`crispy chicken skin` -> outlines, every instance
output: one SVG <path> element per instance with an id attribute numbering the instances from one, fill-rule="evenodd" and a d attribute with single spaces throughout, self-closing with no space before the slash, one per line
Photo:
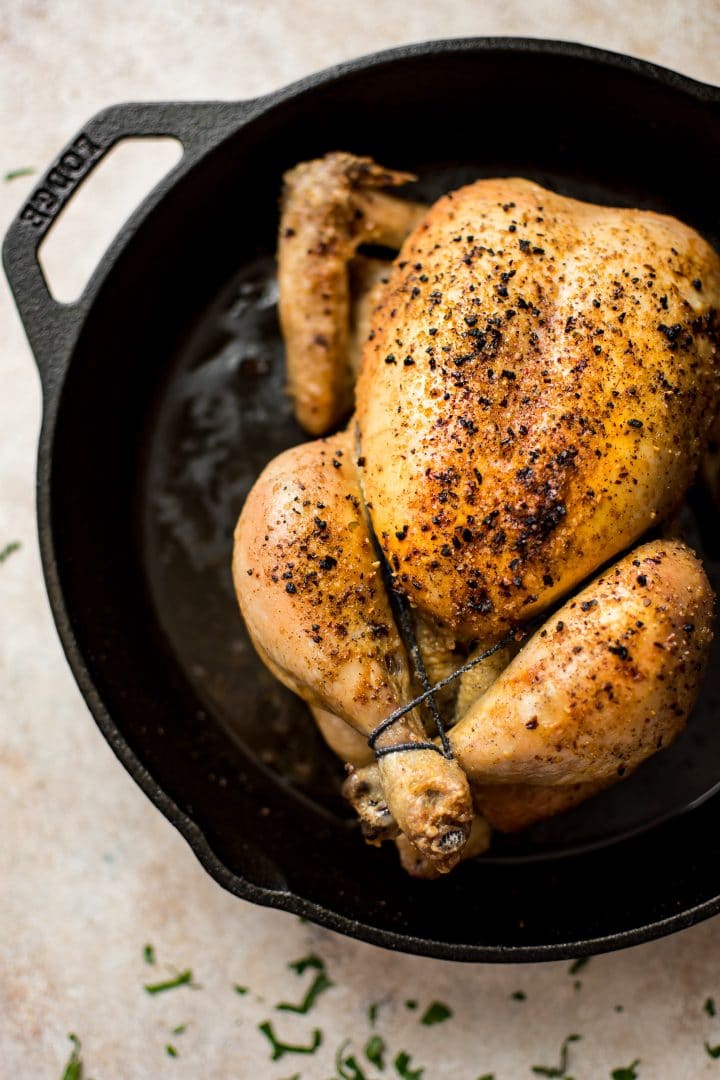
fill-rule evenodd
<path id="1" fill-rule="evenodd" d="M 412 179 L 350 154 L 330 154 L 286 174 L 279 248 L 280 310 L 287 351 L 289 389 L 300 423 L 313 435 L 337 425 L 351 410 L 355 355 L 364 338 L 354 417 L 346 431 L 292 449 L 270 463 L 247 498 L 235 534 L 233 576 L 241 609 L 256 649 L 270 669 L 309 704 L 327 741 L 348 764 L 344 789 L 371 844 L 395 838 L 404 867 L 416 876 L 434 877 L 488 846 L 490 827 L 510 832 L 573 806 L 629 773 L 680 733 L 694 702 L 711 637 L 712 592 L 696 555 L 669 534 L 631 551 L 572 598 L 573 589 L 675 512 L 704 455 L 719 399 L 720 259 L 695 231 L 672 218 L 649 212 L 596 206 L 563 197 L 522 179 L 482 180 L 447 195 L 428 209 L 380 191 Z M 451 759 L 431 749 L 393 752 L 369 761 L 368 735 L 419 690 L 387 591 L 389 574 L 409 609 L 429 679 L 433 683 L 503 638 L 511 642 L 437 695 L 450 731 Z M 376 750 L 426 740 L 427 711 L 415 708 L 381 732 Z M 392 265 L 357 259 L 358 246 L 370 242 L 403 248 Z M 520 649 L 507 635 L 544 615 L 547 621 Z"/>
<path id="2" fill-rule="evenodd" d="M 720 264 L 717 256 L 694 231 L 672 218 L 648 212 L 594 206 L 555 195 L 526 180 L 483 180 L 441 198 L 405 243 L 373 319 L 374 337 L 366 345 L 357 392 L 358 421 L 366 464 L 363 481 L 377 537 L 419 609 L 465 639 L 496 640 L 512 625 L 543 609 L 670 512 L 690 483 L 702 454 L 718 398 L 717 323 L 714 309 L 720 300 Z"/>

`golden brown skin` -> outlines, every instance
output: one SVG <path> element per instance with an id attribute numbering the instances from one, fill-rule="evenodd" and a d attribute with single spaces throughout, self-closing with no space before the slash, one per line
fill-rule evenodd
<path id="1" fill-rule="evenodd" d="M 280 318 L 286 345 L 288 387 L 299 423 L 311 434 L 323 434 L 338 424 L 352 410 L 355 373 L 353 368 L 350 329 L 349 263 L 361 243 L 380 244 L 397 249 L 427 208 L 388 196 L 380 189 L 402 185 L 415 178 L 410 174 L 383 169 L 370 159 L 334 152 L 323 158 L 298 165 L 284 176 L 279 245 Z"/>
<path id="2" fill-rule="evenodd" d="M 717 321 L 714 309 L 720 304 L 720 259 L 696 232 L 674 219 L 649 212 L 593 206 L 553 194 L 526 180 L 482 180 L 440 199 L 403 246 L 373 320 L 374 337 L 366 346 L 356 394 L 362 451 L 367 461 L 364 483 L 376 533 L 417 609 L 454 630 L 459 639 L 497 640 L 511 626 L 542 610 L 673 509 L 694 476 L 718 402 Z"/>
<path id="3" fill-rule="evenodd" d="M 652 753 L 672 742 L 684 726 L 696 698 L 712 634 L 713 593 L 699 559 L 682 542 L 656 541 L 642 546 L 615 564 L 563 607 L 532 639 L 453 729 L 450 737 L 455 755 L 474 784 L 523 783 L 550 785 L 599 781 L 628 774 Z"/>
<path id="4" fill-rule="evenodd" d="M 265 469 L 248 496 L 236 528 L 232 571 L 238 599 L 250 635 L 261 657 L 278 678 L 311 705 L 347 723 L 367 737 L 376 725 L 412 696 L 406 652 L 397 631 L 362 507 L 350 433 L 344 432 L 329 439 L 301 445 L 279 456 Z M 430 749 L 384 755 L 378 762 L 383 791 L 395 821 L 419 849 L 444 873 L 456 863 L 471 827 L 472 803 L 467 779 L 458 765 Z M 415 710 L 379 735 L 377 748 L 426 741 L 423 721 Z"/>
<path id="5" fill-rule="evenodd" d="M 455 721 L 459 720 L 465 715 L 472 704 L 485 693 L 500 674 L 507 666 L 517 651 L 517 647 L 514 643 L 497 651 L 462 675 L 457 681 L 458 689 L 455 707 Z M 472 660 L 485 650 L 481 646 L 470 654 L 468 660 Z"/>
<path id="6" fill-rule="evenodd" d="M 587 799 L 615 783 L 620 777 L 613 777 L 606 780 L 551 786 L 524 784 L 484 785 L 473 785 L 473 798 L 477 810 L 491 828 L 504 833 L 515 832 L 578 806 Z"/>
<path id="7" fill-rule="evenodd" d="M 311 705 L 310 709 L 314 719 L 326 743 L 341 760 L 355 768 L 360 768 L 375 762 L 374 754 L 367 741 L 361 734 L 342 719 L 334 714 L 316 705 Z"/>
<path id="8" fill-rule="evenodd" d="M 350 321 L 348 345 L 348 357 L 352 372 L 352 381 L 354 385 L 360 366 L 362 351 L 371 329 L 373 312 L 382 294 L 382 287 L 387 284 L 391 265 L 389 261 L 357 255 L 349 265 L 350 285 Z"/>

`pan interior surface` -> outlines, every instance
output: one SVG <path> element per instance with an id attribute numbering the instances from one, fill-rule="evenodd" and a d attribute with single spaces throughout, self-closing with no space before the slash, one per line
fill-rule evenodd
<path id="1" fill-rule="evenodd" d="M 391 851 L 366 849 L 339 795 L 340 765 L 317 735 L 305 707 L 269 674 L 252 651 L 236 605 L 230 575 L 232 531 L 244 497 L 267 460 L 303 439 L 286 399 L 273 258 L 281 173 L 297 162 L 337 149 L 371 155 L 388 167 L 413 170 L 420 179 L 412 194 L 427 200 L 480 176 L 524 176 L 577 199 L 673 212 L 720 246 L 713 206 L 718 181 L 706 164 L 720 158 L 720 136 L 708 105 L 641 70 L 578 56 L 498 48 L 494 51 L 415 52 L 282 97 L 214 151 L 170 192 L 128 244 L 100 292 L 76 350 L 60 404 L 53 449 L 52 526 L 66 604 L 76 640 L 95 687 L 125 742 L 175 804 L 197 823 L 236 891 L 269 890 L 271 902 L 292 908 L 291 896 L 309 903 L 324 922 L 382 943 L 460 959 L 538 957 L 546 947 L 568 956 L 590 941 L 624 943 L 720 894 L 720 873 L 702 856 L 705 830 L 716 827 L 720 742 L 713 736 L 720 684 L 720 643 L 716 643 L 700 701 L 679 743 L 643 766 L 636 776 L 566 815 L 511 838 L 498 838 L 490 857 L 432 885 L 406 879 Z M 702 553 L 715 590 L 720 589 L 720 557 L 712 513 L 696 492 L 682 511 L 687 540 Z"/>

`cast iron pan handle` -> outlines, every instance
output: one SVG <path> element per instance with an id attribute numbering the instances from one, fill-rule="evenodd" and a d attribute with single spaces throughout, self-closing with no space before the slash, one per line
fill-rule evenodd
<path id="1" fill-rule="evenodd" d="M 136 214 L 148 210 L 173 182 L 256 110 L 257 101 L 240 102 L 130 103 L 112 106 L 95 115 L 60 153 L 28 198 L 8 230 L 3 247 L 3 264 L 30 344 L 36 359 L 44 385 L 48 389 L 61 380 L 67 360 L 92 299 L 94 277 L 76 302 L 68 304 L 58 302 L 51 296 L 38 260 L 38 248 L 43 238 L 70 199 L 109 150 L 123 138 L 173 136 L 183 144 L 184 154 L 177 166 L 155 187 Z M 121 241 L 122 232 L 112 247 Z"/>

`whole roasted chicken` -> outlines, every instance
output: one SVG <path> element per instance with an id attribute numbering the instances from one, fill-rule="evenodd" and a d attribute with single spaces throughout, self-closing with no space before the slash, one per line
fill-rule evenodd
<path id="1" fill-rule="evenodd" d="M 699 559 L 667 526 L 702 458 L 719 402 L 718 323 L 720 259 L 698 234 L 677 220 L 656 213 L 591 205 L 558 195 L 524 179 L 481 180 L 446 195 L 429 208 L 387 192 L 413 178 L 346 154 L 330 154 L 286 174 L 279 246 L 280 312 L 287 348 L 289 389 L 300 421 L 313 436 L 336 430 L 352 409 L 356 369 L 355 412 L 343 430 L 293 448 L 271 462 L 248 495 L 236 529 L 233 570 L 239 604 L 258 654 L 281 681 L 308 702 L 328 743 L 348 765 L 345 790 L 371 843 L 394 837 L 408 871 L 432 877 L 487 847 L 491 828 L 514 830 L 570 807 L 625 776 L 680 733 L 694 702 L 711 638 L 713 595 Z M 363 244 L 400 249 L 393 263 L 365 256 Z"/>

